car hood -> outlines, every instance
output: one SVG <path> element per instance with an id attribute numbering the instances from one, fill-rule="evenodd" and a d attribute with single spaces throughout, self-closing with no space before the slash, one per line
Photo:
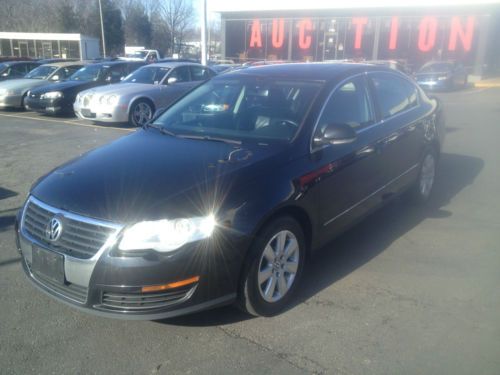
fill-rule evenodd
<path id="1" fill-rule="evenodd" d="M 107 94 L 116 94 L 121 96 L 131 94 L 143 93 L 147 91 L 157 89 L 160 85 L 143 84 L 139 83 L 117 83 L 90 89 L 85 91 L 82 95 L 89 93 L 102 95 Z"/>
<path id="2" fill-rule="evenodd" d="M 40 94 L 45 92 L 52 91 L 62 91 L 70 89 L 79 87 L 83 89 L 90 87 L 97 84 L 102 84 L 101 82 L 93 81 L 62 81 L 64 82 L 55 83 L 46 88 L 42 87 L 32 91 L 32 93 Z"/>
<path id="3" fill-rule="evenodd" d="M 214 202 L 208 201 L 216 195 L 213 191 L 218 191 L 220 196 L 225 196 L 230 186 L 233 193 L 242 182 L 254 178 L 256 173 L 264 168 L 276 168 L 276 156 L 284 154 L 285 147 L 256 146 L 251 148 L 220 142 L 179 138 L 160 134 L 155 128 L 137 131 L 110 144 L 92 151 L 58 168 L 39 180 L 31 192 L 33 196 L 52 206 L 86 216 L 125 224 L 145 220 L 155 220 L 166 217 L 177 216 L 201 215 L 206 213 L 200 212 L 200 206 L 214 206 Z"/>
<path id="4" fill-rule="evenodd" d="M 11 79 L 13 80 L 8 80 L 0 83 L 0 87 L 1 89 L 6 88 L 4 89 L 23 91 L 27 89 L 32 89 L 32 88 L 48 84 L 49 83 L 47 80 L 31 79 Z"/>

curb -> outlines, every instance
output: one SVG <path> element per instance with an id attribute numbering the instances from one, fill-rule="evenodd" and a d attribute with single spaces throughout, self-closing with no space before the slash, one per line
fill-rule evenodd
<path id="1" fill-rule="evenodd" d="M 500 82 L 490 83 L 485 83 L 477 82 L 479 83 L 474 83 L 474 87 L 477 88 L 500 88 Z"/>

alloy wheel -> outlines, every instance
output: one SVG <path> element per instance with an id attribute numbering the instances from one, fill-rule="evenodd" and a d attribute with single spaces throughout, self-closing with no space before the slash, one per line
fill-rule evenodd
<path id="1" fill-rule="evenodd" d="M 298 271 L 300 258 L 300 248 L 296 236 L 291 232 L 287 230 L 282 230 L 272 237 L 265 247 L 260 259 L 257 277 L 258 289 L 262 298 L 267 302 L 273 303 L 282 299 L 290 289 L 294 282 Z"/>

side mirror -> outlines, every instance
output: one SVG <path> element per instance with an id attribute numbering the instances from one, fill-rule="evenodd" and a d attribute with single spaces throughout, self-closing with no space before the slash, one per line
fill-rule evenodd
<path id="1" fill-rule="evenodd" d="M 60 76 L 56 74 L 57 75 L 52 76 L 51 79 L 52 81 L 56 81 L 60 80 Z"/>
<path id="2" fill-rule="evenodd" d="M 177 82 L 177 78 L 173 77 L 169 77 L 171 78 L 168 78 L 167 83 L 169 85 L 175 84 Z"/>
<path id="3" fill-rule="evenodd" d="M 330 124 L 326 126 L 326 127 L 322 135 L 314 138 L 314 142 L 321 144 L 330 144 L 334 145 L 351 143 L 355 141 L 357 137 L 355 130 L 348 124 Z"/>

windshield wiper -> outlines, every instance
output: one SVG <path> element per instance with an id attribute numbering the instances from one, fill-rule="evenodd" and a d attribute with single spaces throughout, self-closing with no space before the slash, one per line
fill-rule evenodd
<path id="1" fill-rule="evenodd" d="M 209 141 L 222 142 L 230 144 L 240 145 L 243 143 L 240 141 L 218 137 L 214 137 L 206 135 L 199 136 L 197 135 L 178 135 L 179 138 L 191 139 L 198 140 L 204 140 Z"/>
<path id="2" fill-rule="evenodd" d="M 174 137 L 176 137 L 178 136 L 174 133 L 168 130 L 162 126 L 158 125 L 154 125 L 154 124 L 150 122 L 146 122 L 142 127 L 144 128 L 142 129 L 152 128 L 156 129 L 161 132 L 160 133 Z"/>

